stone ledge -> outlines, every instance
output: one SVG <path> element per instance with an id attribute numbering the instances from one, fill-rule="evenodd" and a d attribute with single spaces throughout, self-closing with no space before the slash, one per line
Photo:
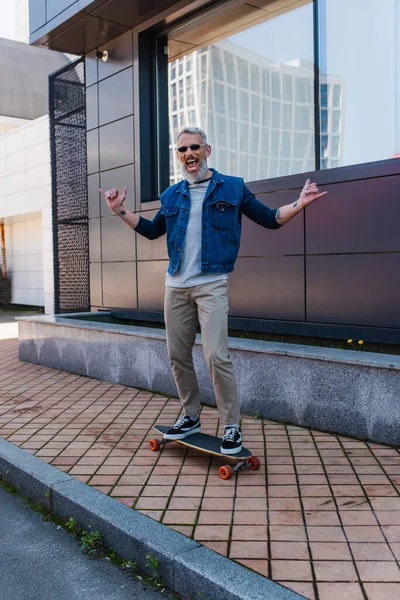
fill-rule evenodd
<path id="1" fill-rule="evenodd" d="M 300 600 L 304 597 L 222 556 L 177 532 L 126 506 L 79 481 L 27 452 L 0 438 L 0 479 L 8 482 L 23 495 L 37 502 L 42 502 L 44 506 L 66 520 L 72 516 L 82 528 L 100 531 L 104 537 L 105 543 L 127 560 L 135 561 L 141 570 L 150 574 L 147 564 L 146 554 L 150 553 L 159 559 L 160 573 L 167 586 L 186 597 L 202 593 L 205 598 L 216 598 L 225 600 Z"/>
<path id="2" fill-rule="evenodd" d="M 392 445 L 400 445 L 400 357 L 363 352 L 230 338 L 230 348 L 238 384 L 242 414 L 258 415 L 264 418 Z M 155 391 L 172 396 L 177 394 L 169 362 L 164 330 L 79 321 L 74 314 L 72 319 L 61 317 L 31 317 L 19 319 L 19 355 L 22 360 L 119 384 Z M 204 359 L 199 335 L 192 353 L 203 403 L 215 406 L 215 399 L 209 372 Z"/>
<path id="3" fill-rule="evenodd" d="M 246 339 L 229 337 L 229 347 L 233 349 L 246 350 L 253 352 L 302 358 L 311 358 L 316 360 L 382 368 L 400 371 L 400 356 L 360 351 L 275 342 L 253 339 Z M 116 334 L 165 340 L 166 336 L 164 329 L 108 323 L 81 320 L 72 317 L 44 315 L 31 317 L 19 317 L 15 319 L 19 322 L 27 321 L 33 323 L 54 325 L 86 330 L 112 332 Z M 74 317 L 85 316 L 95 316 L 95 313 L 80 313 L 72 315 Z M 195 344 L 202 346 L 201 335 L 197 334 Z M 102 316 L 112 315 L 108 312 L 101 312 Z"/>

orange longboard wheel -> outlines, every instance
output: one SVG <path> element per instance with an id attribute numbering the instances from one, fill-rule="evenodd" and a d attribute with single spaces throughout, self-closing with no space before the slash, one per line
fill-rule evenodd
<path id="1" fill-rule="evenodd" d="M 149 442 L 149 446 L 150 450 L 155 451 L 156 451 L 160 450 L 161 444 L 159 439 L 151 439 Z"/>
<path id="2" fill-rule="evenodd" d="M 249 470 L 258 470 L 260 467 L 260 460 L 259 458 L 255 456 L 251 456 L 248 460 L 249 467 Z"/>
<path id="3" fill-rule="evenodd" d="M 232 477 L 233 471 L 232 467 L 228 465 L 224 465 L 226 466 L 221 466 L 219 470 L 219 474 L 222 479 L 226 480 Z"/>

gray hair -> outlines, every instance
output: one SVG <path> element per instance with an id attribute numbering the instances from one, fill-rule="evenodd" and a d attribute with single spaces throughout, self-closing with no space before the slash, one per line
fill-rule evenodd
<path id="1" fill-rule="evenodd" d="M 207 134 L 201 128 L 197 127 L 187 127 L 178 133 L 176 140 L 178 143 L 178 141 L 181 136 L 182 135 L 186 133 L 189 134 L 199 134 L 201 135 L 203 144 L 208 144 L 207 138 Z"/>

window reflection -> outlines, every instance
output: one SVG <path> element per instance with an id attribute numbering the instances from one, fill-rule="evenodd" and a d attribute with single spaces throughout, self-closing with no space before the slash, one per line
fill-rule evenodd
<path id="1" fill-rule="evenodd" d="M 207 132 L 213 151 L 210 165 L 225 173 L 242 177 L 248 181 L 295 173 L 315 168 L 314 137 L 314 84 L 312 3 L 310 2 L 225 38 L 214 42 L 171 61 L 169 65 L 169 92 L 170 126 L 175 136 L 177 115 L 184 126 L 191 125 L 194 111 L 198 120 L 196 124 Z M 171 184 L 180 180 L 180 174 L 176 158 L 170 173 Z M 188 44 L 197 37 L 192 29 L 189 37 L 179 34 Z M 182 92 L 183 80 L 178 74 L 185 72 L 186 97 Z M 265 14 L 259 9 L 256 14 Z M 178 107 L 175 99 L 178 92 Z"/>
<path id="2" fill-rule="evenodd" d="M 390 158 L 400 151 L 400 72 L 399 68 L 400 46 L 400 0 L 386 0 L 382 2 L 366 2 L 362 0 L 320 0 L 320 54 L 322 58 L 320 95 L 321 169 L 369 162 Z"/>

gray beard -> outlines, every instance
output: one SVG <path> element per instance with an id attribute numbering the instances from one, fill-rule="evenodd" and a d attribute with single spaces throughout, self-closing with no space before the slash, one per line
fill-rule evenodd
<path id="1" fill-rule="evenodd" d="M 197 175 L 192 175 L 188 173 L 186 168 L 186 164 L 182 163 L 180 165 L 180 172 L 182 177 L 187 180 L 189 184 L 192 184 L 203 180 L 208 170 L 208 166 L 206 157 L 200 163 L 200 169 Z"/>

